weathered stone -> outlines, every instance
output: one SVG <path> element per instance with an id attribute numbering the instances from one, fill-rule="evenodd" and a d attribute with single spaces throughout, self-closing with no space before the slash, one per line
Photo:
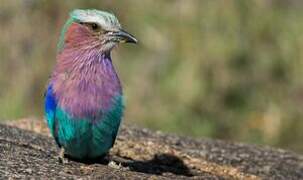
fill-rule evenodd
<path id="1" fill-rule="evenodd" d="M 114 147 L 110 153 L 109 160 L 114 161 L 115 167 L 108 166 L 108 161 L 104 160 L 100 160 L 83 162 L 78 162 L 71 160 L 66 164 L 59 164 L 57 157 L 58 150 L 52 138 L 46 135 L 32 132 L 5 125 L 0 125 L 0 177 L 25 178 L 25 177 L 42 178 L 79 179 L 95 179 L 99 178 L 106 179 L 195 179 L 266 179 L 270 178 L 275 179 L 303 179 L 303 156 L 289 151 L 267 147 L 263 147 L 205 139 L 195 139 L 164 134 L 160 132 L 155 133 L 149 130 L 125 126 L 121 129 L 118 138 Z"/>

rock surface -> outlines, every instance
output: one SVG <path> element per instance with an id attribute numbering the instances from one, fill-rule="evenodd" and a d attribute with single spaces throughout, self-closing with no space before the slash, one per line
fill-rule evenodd
<path id="1" fill-rule="evenodd" d="M 258 146 L 204 139 L 195 139 L 164 134 L 159 132 L 153 132 L 149 130 L 126 126 L 122 127 L 114 147 L 110 152 L 109 161 L 105 160 L 99 160 L 87 162 L 78 162 L 71 160 L 66 164 L 60 164 L 57 158 L 58 150 L 52 138 L 50 138 L 47 131 L 39 133 L 23 129 L 29 129 L 21 126 L 22 129 L 5 125 L 0 125 L 0 179 L 9 177 L 16 178 L 34 177 L 32 178 L 89 179 L 101 178 L 104 179 L 270 179 L 303 179 L 303 156 L 289 151 Z"/>

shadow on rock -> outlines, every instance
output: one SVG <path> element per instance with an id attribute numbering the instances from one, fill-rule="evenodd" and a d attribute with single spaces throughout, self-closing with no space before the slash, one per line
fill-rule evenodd
<path id="1" fill-rule="evenodd" d="M 120 162 L 124 167 L 128 167 L 131 171 L 141 172 L 144 173 L 161 175 L 164 173 L 172 173 L 178 175 L 189 176 L 193 176 L 193 175 L 190 170 L 184 163 L 181 159 L 173 155 L 169 154 L 156 154 L 153 159 L 145 161 L 133 161 L 135 160 L 123 161 L 117 160 L 119 164 Z"/>
<path id="2" fill-rule="evenodd" d="M 99 158 L 82 160 L 72 158 L 67 155 L 65 155 L 68 160 L 83 163 L 88 165 L 93 164 L 101 164 L 106 165 L 112 160 L 126 168 L 129 168 L 129 170 L 144 173 L 160 175 L 167 173 L 171 173 L 177 175 L 190 176 L 194 176 L 190 170 L 184 163 L 181 159 L 176 156 L 169 154 L 155 154 L 153 158 L 153 159 L 145 161 L 140 161 L 113 156 L 106 155 Z"/>

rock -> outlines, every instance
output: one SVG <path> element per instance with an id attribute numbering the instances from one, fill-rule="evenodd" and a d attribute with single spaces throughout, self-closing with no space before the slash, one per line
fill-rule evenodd
<path id="1" fill-rule="evenodd" d="M 303 179 L 303 156 L 289 151 L 267 147 L 261 147 L 253 145 L 249 145 L 205 139 L 195 139 L 164 134 L 160 132 L 156 133 L 146 129 L 142 129 L 129 126 L 122 127 L 114 147 L 110 153 L 109 159 L 83 162 L 78 162 L 71 160 L 66 164 L 59 164 L 57 157 L 59 151 L 54 142 L 46 133 L 37 133 L 5 125 L 0 125 L 0 179 L 5 178 L 45 178 L 78 179 L 96 179 L 100 178 L 107 179 L 270 179 Z"/>

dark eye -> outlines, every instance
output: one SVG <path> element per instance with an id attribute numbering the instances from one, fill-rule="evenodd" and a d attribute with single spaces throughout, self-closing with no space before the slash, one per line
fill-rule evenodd
<path id="1" fill-rule="evenodd" d="M 99 26 L 95 23 L 92 23 L 91 26 L 92 30 L 96 31 L 99 30 Z"/>

